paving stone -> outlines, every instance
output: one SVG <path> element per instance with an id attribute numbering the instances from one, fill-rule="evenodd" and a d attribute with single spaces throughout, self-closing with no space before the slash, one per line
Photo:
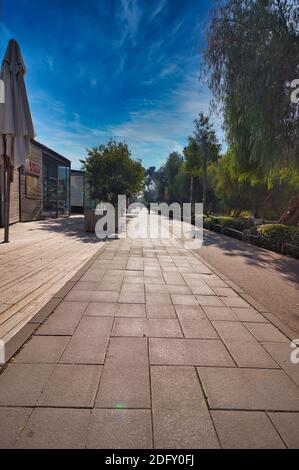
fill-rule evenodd
<path id="1" fill-rule="evenodd" d="M 257 324 L 253 323 L 245 323 L 246 326 L 251 333 L 255 336 L 258 341 L 265 342 L 283 342 L 290 343 L 289 339 L 279 331 L 276 327 L 269 323 L 262 323 Z"/>
<path id="2" fill-rule="evenodd" d="M 144 270 L 144 276 L 150 278 L 154 278 L 159 277 L 157 278 L 163 279 L 162 272 L 160 268 L 152 267 L 145 267 Z"/>
<path id="3" fill-rule="evenodd" d="M 196 280 L 196 283 L 188 282 L 187 284 L 190 288 L 193 294 L 202 295 L 215 295 L 215 293 L 208 285 L 203 282 L 197 282 Z"/>
<path id="4" fill-rule="evenodd" d="M 124 274 L 125 278 L 128 278 L 128 277 L 133 278 L 131 277 L 136 278 L 142 278 L 143 276 L 143 272 L 132 270 L 130 270 L 126 269 Z M 126 280 L 127 283 L 127 279 Z"/>
<path id="5" fill-rule="evenodd" d="M 263 346 L 275 360 L 280 366 L 299 387 L 299 363 L 295 364 L 291 362 L 291 353 L 295 350 L 291 349 L 291 348 L 289 343 L 278 343 L 264 342 Z"/>
<path id="6" fill-rule="evenodd" d="M 299 413 L 269 413 L 270 418 L 274 424 L 280 435 L 286 444 L 288 448 L 293 449 L 299 449 L 299 435 L 298 431 L 299 427 Z"/>
<path id="7" fill-rule="evenodd" d="M 207 278 L 205 282 L 212 288 L 224 288 L 228 287 L 227 283 L 219 278 L 218 277 L 214 278 L 211 276 L 207 276 Z"/>
<path id="8" fill-rule="evenodd" d="M 122 286 L 123 280 L 122 278 L 118 280 L 114 279 L 115 280 L 103 280 L 99 283 L 97 291 L 107 291 L 120 292 Z"/>
<path id="9" fill-rule="evenodd" d="M 168 293 L 187 294 L 191 294 L 191 292 L 188 288 L 187 286 L 165 285 L 167 284 L 151 284 L 147 283 L 145 287 L 146 292 L 153 293 Z"/>
<path id="10" fill-rule="evenodd" d="M 256 369 L 234 368 L 206 367 L 199 367 L 198 372 L 211 408 L 216 409 L 251 410 L 290 411 L 299 411 L 299 392 L 296 386 L 283 371 L 272 369 Z"/>
<path id="11" fill-rule="evenodd" d="M 225 304 L 226 305 L 230 307 L 238 307 L 243 308 L 241 307 L 248 308 L 249 306 L 249 305 L 245 300 L 238 296 L 235 296 L 231 297 L 223 297 L 222 299 Z"/>
<path id="12" fill-rule="evenodd" d="M 197 306 L 199 305 L 193 306 L 189 306 L 183 305 L 185 306 L 176 305 L 175 308 L 177 314 L 180 320 L 181 319 L 187 319 L 194 320 L 207 319 L 207 317 L 204 312 L 202 308 L 203 307 Z"/>
<path id="13" fill-rule="evenodd" d="M 123 363 L 121 360 L 117 363 L 112 360 L 107 360 L 104 367 L 95 406 L 97 408 L 151 408 L 150 392 L 149 371 L 148 365 L 144 364 Z"/>
<path id="14" fill-rule="evenodd" d="M 172 294 L 171 297 L 174 305 L 198 305 L 198 303 L 196 298 L 194 295 Z"/>
<path id="15" fill-rule="evenodd" d="M 59 363 L 82 364 L 103 364 L 105 359 L 106 351 L 113 323 L 113 318 L 90 317 L 86 316 L 81 320 L 64 353 Z"/>
<path id="16" fill-rule="evenodd" d="M 145 302 L 145 296 L 144 292 L 129 292 L 126 290 L 124 291 L 122 291 L 119 297 L 119 302 L 122 303 L 129 303 L 144 304 Z"/>
<path id="17" fill-rule="evenodd" d="M 219 339 L 219 337 L 211 323 L 208 319 L 200 319 L 180 318 L 180 322 L 185 338 L 211 339 Z"/>
<path id="18" fill-rule="evenodd" d="M 145 285 L 148 284 L 157 284 L 162 285 L 160 284 L 165 284 L 164 278 L 161 276 L 149 277 L 151 276 L 144 276 L 144 281 Z"/>
<path id="19" fill-rule="evenodd" d="M 202 306 L 221 307 L 225 306 L 224 305 L 221 299 L 215 296 L 207 296 L 197 295 L 196 298 L 198 304 Z"/>
<path id="20" fill-rule="evenodd" d="M 210 415 L 194 368 L 190 367 L 176 367 L 169 366 L 165 367 L 151 367 L 151 379 L 152 389 L 153 411 L 154 442 L 155 448 L 174 449 L 190 449 L 217 448 L 219 445 Z"/>
<path id="21" fill-rule="evenodd" d="M 220 340 L 192 339 L 157 338 L 151 338 L 149 341 L 150 364 L 157 365 L 189 365 L 224 366 L 229 367 L 234 365 L 233 361 L 229 355 L 223 344 Z"/>
<path id="22" fill-rule="evenodd" d="M 124 279 L 124 283 L 133 285 L 135 286 L 141 284 L 139 285 L 144 285 L 145 282 L 143 277 L 137 277 L 129 276 L 125 276 Z"/>
<path id="23" fill-rule="evenodd" d="M 118 282 L 126 275 L 127 271 L 124 269 L 107 269 L 105 273 L 105 276 L 108 276 L 112 278 L 117 282 Z"/>
<path id="24" fill-rule="evenodd" d="M 278 368 L 278 365 L 276 363 L 257 341 L 247 341 L 229 340 L 225 340 L 225 344 L 230 353 L 239 367 L 260 368 Z"/>
<path id="25" fill-rule="evenodd" d="M 58 407 L 73 408 L 77 407 L 84 408 L 88 408 L 93 407 L 94 402 L 102 370 L 102 366 L 88 365 L 70 365 L 60 364 L 55 367 L 55 369 L 43 392 L 38 401 L 38 406 L 47 407 Z"/>
<path id="26" fill-rule="evenodd" d="M 236 316 L 239 321 L 246 322 L 254 322 L 259 323 L 257 322 L 266 323 L 268 322 L 266 318 L 262 315 L 252 308 L 241 308 L 233 307 L 232 310 Z"/>
<path id="27" fill-rule="evenodd" d="M 118 318 L 115 322 L 114 327 L 112 332 L 112 336 L 122 336 L 157 337 L 182 337 L 182 332 L 178 320 L 174 319 L 152 319 Z"/>
<path id="28" fill-rule="evenodd" d="M 108 361 L 116 365 L 120 363 L 130 365 L 138 365 L 136 364 L 148 365 L 148 357 L 147 338 L 129 338 L 115 337 L 110 339 L 108 351 L 107 350 L 106 362 Z"/>
<path id="29" fill-rule="evenodd" d="M 86 302 L 62 302 L 53 313 L 40 328 L 36 331 L 36 335 L 64 336 L 68 336 L 73 334 L 77 325 L 84 313 L 87 307 L 88 303 Z"/>
<path id="30" fill-rule="evenodd" d="M 32 411 L 32 408 L 0 408 L 0 424 L 1 422 L 0 431 L 0 449 L 8 449 L 12 448 L 19 434 L 24 426 Z"/>
<path id="31" fill-rule="evenodd" d="M 226 340 L 231 340 L 247 342 L 252 342 L 257 343 L 254 337 L 246 328 L 241 322 L 217 321 L 213 321 L 212 323 L 219 335 L 226 344 Z"/>
<path id="32" fill-rule="evenodd" d="M 74 290 L 78 290 L 80 291 L 84 290 L 91 291 L 95 291 L 97 290 L 100 283 L 97 281 L 98 282 L 86 281 L 78 281 L 73 288 Z"/>
<path id="33" fill-rule="evenodd" d="M 90 304 L 87 309 L 85 313 L 86 316 L 99 316 L 105 317 L 103 316 L 120 317 L 145 317 L 145 306 L 142 304 L 131 304 L 127 303 L 123 304 L 117 303 L 99 303 L 95 302 Z"/>
<path id="34" fill-rule="evenodd" d="M 134 292 L 140 293 L 144 293 L 145 291 L 144 284 L 135 284 L 126 283 L 124 282 L 121 289 L 121 294 L 128 292 L 131 293 L 136 293 Z M 137 278 L 132 278 L 135 279 Z"/>
<path id="35" fill-rule="evenodd" d="M 180 273 L 174 272 L 169 272 L 169 269 L 175 269 L 177 268 L 165 268 L 165 270 L 163 270 L 163 274 L 166 284 L 173 285 L 177 285 L 186 286 L 186 284 L 183 278 Z"/>
<path id="36" fill-rule="evenodd" d="M 99 269 L 91 268 L 81 277 L 80 281 L 89 282 L 99 282 L 103 277 L 105 273 L 105 270 L 103 269 Z"/>
<path id="37" fill-rule="evenodd" d="M 84 449 L 85 445 L 90 415 L 90 411 L 82 409 L 69 409 L 45 408 L 43 409 L 35 409 L 20 437 L 16 446 L 21 449 Z"/>
<path id="38" fill-rule="evenodd" d="M 171 305 L 171 299 L 169 294 L 163 293 L 146 293 L 146 304 L 149 305 Z"/>
<path id="39" fill-rule="evenodd" d="M 215 307 L 203 306 L 203 309 L 207 316 L 210 320 L 221 321 L 238 321 L 238 319 L 232 308 L 226 307 Z M 244 310 L 246 309 L 241 309 Z"/>
<path id="40" fill-rule="evenodd" d="M 66 301 L 79 302 L 117 302 L 118 300 L 119 294 L 118 292 L 106 291 L 85 291 L 73 290 L 67 295 L 65 299 Z"/>
<path id="41" fill-rule="evenodd" d="M 10 364 L 0 376 L 0 406 L 35 406 L 38 399 L 51 375 L 55 366 L 48 364 Z"/>
<path id="42" fill-rule="evenodd" d="M 239 297 L 237 293 L 232 289 L 228 287 L 214 287 L 213 289 L 216 295 L 222 297 Z"/>
<path id="43" fill-rule="evenodd" d="M 213 411 L 212 415 L 221 444 L 222 447 L 226 449 L 274 449 L 285 448 L 285 446 L 266 414 L 262 412 L 246 411 Z"/>
<path id="44" fill-rule="evenodd" d="M 177 318 L 176 315 L 174 308 L 172 305 L 146 305 L 146 313 L 148 318 Z"/>
<path id="45" fill-rule="evenodd" d="M 53 364 L 58 362 L 66 347 L 71 337 L 57 336 L 35 336 L 31 338 L 31 339 L 14 359 L 14 363 L 32 364 L 33 363 L 44 363 Z"/>
<path id="46" fill-rule="evenodd" d="M 152 448 L 152 431 L 151 414 L 150 410 L 104 410 L 96 409 L 92 411 L 90 426 L 88 434 L 87 449 L 147 449 Z"/>

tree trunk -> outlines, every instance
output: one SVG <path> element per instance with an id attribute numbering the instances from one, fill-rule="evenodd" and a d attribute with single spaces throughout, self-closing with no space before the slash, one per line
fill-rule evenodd
<path id="1" fill-rule="evenodd" d="M 272 195 L 270 191 L 264 200 L 262 205 L 261 216 L 263 222 L 264 224 L 265 215 L 265 211 L 267 202 L 271 199 Z"/>
<path id="2" fill-rule="evenodd" d="M 205 149 L 204 153 L 203 172 L 203 211 L 204 215 L 206 213 L 207 203 L 207 186 L 208 182 L 207 167 L 207 152 Z"/>
<path id="3" fill-rule="evenodd" d="M 299 221 L 299 195 L 297 195 L 291 202 L 288 208 L 281 217 L 279 221 L 280 224 L 291 225 L 298 225 Z"/>
<path id="4" fill-rule="evenodd" d="M 194 203 L 193 202 L 193 190 L 194 182 L 194 178 L 195 177 L 191 176 L 190 185 L 190 204 Z"/>

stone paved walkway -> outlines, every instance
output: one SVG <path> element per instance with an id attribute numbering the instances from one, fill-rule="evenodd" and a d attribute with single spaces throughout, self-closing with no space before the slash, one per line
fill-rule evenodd
<path id="1" fill-rule="evenodd" d="M 202 262 L 176 240 L 148 240 L 117 240 L 107 243 L 91 266 L 0 376 L 0 447 L 33 448 L 69 447 L 74 448 L 270 448 L 299 447 L 299 366 L 290 363 L 290 341 Z"/>

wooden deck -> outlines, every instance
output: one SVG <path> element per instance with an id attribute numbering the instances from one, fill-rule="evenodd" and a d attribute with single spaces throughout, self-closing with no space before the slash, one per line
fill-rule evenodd
<path id="1" fill-rule="evenodd" d="M 100 248 L 103 244 L 92 234 L 86 234 L 83 230 L 83 216 L 77 216 L 67 219 L 57 219 L 23 224 L 19 223 L 10 227 L 10 244 L 0 244 L 0 340 L 1 339 L 6 342 L 14 336 L 50 299 Z M 3 229 L 0 229 L 0 243 L 3 239 Z"/>

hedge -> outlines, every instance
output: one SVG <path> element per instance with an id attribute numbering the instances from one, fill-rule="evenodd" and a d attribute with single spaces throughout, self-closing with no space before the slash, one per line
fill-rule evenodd
<path id="1" fill-rule="evenodd" d="M 250 219 L 221 216 L 204 216 L 203 226 L 207 229 L 212 229 L 215 231 L 238 238 L 237 233 L 235 235 L 228 229 L 232 229 L 242 233 L 241 239 L 266 249 L 280 253 L 289 255 L 296 258 L 299 258 L 299 227 L 283 225 L 281 224 L 268 224 L 257 226 Z"/>
<path id="2" fill-rule="evenodd" d="M 299 227 L 282 225 L 283 224 L 265 224 L 267 225 L 256 226 L 244 232 L 244 240 L 249 241 L 259 246 L 273 251 L 290 255 L 299 259 Z"/>
<path id="3" fill-rule="evenodd" d="M 212 223 L 213 224 L 220 225 L 223 232 L 224 234 L 226 228 L 230 228 L 242 232 L 247 229 L 251 228 L 254 224 L 251 220 L 243 218 L 237 218 L 226 216 L 204 216 L 204 227 L 207 228 L 211 228 Z"/>

